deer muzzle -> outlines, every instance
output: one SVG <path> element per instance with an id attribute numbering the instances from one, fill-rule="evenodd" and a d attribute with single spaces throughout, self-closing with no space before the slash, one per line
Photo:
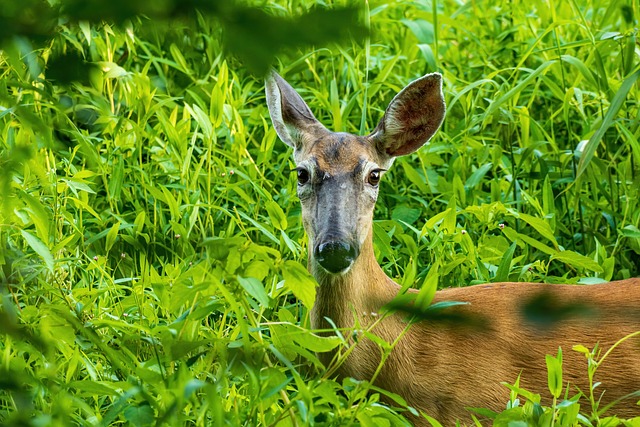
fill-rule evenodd
<path id="1" fill-rule="evenodd" d="M 335 240 L 318 244 L 314 250 L 314 258 L 324 269 L 333 274 L 338 274 L 346 271 L 353 263 L 357 257 L 358 253 L 355 245 L 350 244 L 344 241 Z"/>

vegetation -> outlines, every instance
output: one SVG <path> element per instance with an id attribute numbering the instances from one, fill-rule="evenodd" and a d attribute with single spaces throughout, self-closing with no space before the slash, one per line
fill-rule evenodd
<path id="1" fill-rule="evenodd" d="M 443 72 L 448 111 L 443 128 L 426 148 L 398 161 L 382 182 L 374 226 L 377 257 L 386 272 L 401 284 L 459 286 L 496 280 L 589 283 L 640 276 L 640 48 L 638 42 L 638 3 L 633 0 L 365 2 L 358 14 L 371 36 L 335 45 L 320 37 L 304 38 L 293 23 L 287 38 L 273 36 L 289 18 L 310 12 L 316 2 L 297 0 L 249 3 L 261 11 L 253 21 L 225 21 L 217 10 L 176 14 L 133 7 L 140 2 L 113 2 L 112 7 L 131 6 L 124 15 L 77 15 L 56 9 L 49 15 L 23 14 L 24 23 L 0 31 L 0 355 L 0 422 L 4 425 L 404 425 L 405 404 L 395 395 L 396 409 L 378 403 L 383 390 L 353 379 L 336 382 L 314 354 L 347 344 L 345 336 L 321 337 L 308 329 L 308 312 L 315 295 L 314 281 L 305 270 L 306 246 L 290 152 L 277 138 L 269 120 L 259 70 L 277 53 L 276 68 L 298 89 L 320 120 L 333 130 L 365 133 L 374 128 L 390 98 L 410 80 L 432 71 Z M 596 384 L 579 403 L 577 391 L 561 381 L 561 355 L 547 358 L 553 404 L 540 406 L 539 390 L 520 390 L 514 377 L 511 400 L 497 417 L 496 425 L 616 425 L 623 421 L 601 417 Z M 0 22 L 17 22 L 11 8 L 1 7 Z M 598 353 L 580 348 L 592 361 L 587 377 L 597 368 Z M 34 15 L 53 20 L 46 27 L 28 24 Z M 233 49 L 266 40 L 253 54 Z M 352 23 L 343 16 L 335 21 L 341 29 Z M 48 7 L 49 3 L 29 1 L 25 5 Z M 262 51 L 265 57 L 250 63 Z"/>

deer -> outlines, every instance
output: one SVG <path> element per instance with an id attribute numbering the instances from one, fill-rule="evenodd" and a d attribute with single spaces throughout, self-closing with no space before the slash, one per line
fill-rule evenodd
<path id="1" fill-rule="evenodd" d="M 513 384 L 517 379 L 522 388 L 541 394 L 550 403 L 545 356 L 563 349 L 563 381 L 569 386 L 588 394 L 586 356 L 571 349 L 577 345 L 607 350 L 624 337 L 596 372 L 596 380 L 602 382 L 596 389 L 602 406 L 615 401 L 614 413 L 628 418 L 640 414 L 637 392 L 640 388 L 640 339 L 632 334 L 640 330 L 640 279 L 633 278 L 594 285 L 556 284 L 504 282 L 443 289 L 436 291 L 432 302 L 458 301 L 443 310 L 447 313 L 479 320 L 471 324 L 426 318 L 408 324 L 406 312 L 398 310 L 380 318 L 380 314 L 398 297 L 401 287 L 385 274 L 374 256 L 372 223 L 381 178 L 397 157 L 411 154 L 428 142 L 440 127 L 446 115 L 441 73 L 431 73 L 411 82 L 392 99 L 375 129 L 367 136 L 330 131 L 317 120 L 309 107 L 295 89 L 273 70 L 266 79 L 266 101 L 273 126 L 279 138 L 292 149 L 297 177 L 297 193 L 302 209 L 302 222 L 308 238 L 308 269 L 318 283 L 315 303 L 310 311 L 311 328 L 322 331 L 351 331 L 368 327 L 379 338 L 395 345 L 381 367 L 382 353 L 380 346 L 367 338 L 354 341 L 346 358 L 335 372 L 338 378 L 348 377 L 373 382 L 376 386 L 401 396 L 423 416 L 408 416 L 417 427 L 431 425 L 425 414 L 446 426 L 474 422 L 470 408 L 486 408 L 498 412 L 506 407 L 510 391 L 503 383 Z M 541 300 L 546 302 L 537 308 L 544 311 L 553 307 L 581 307 L 585 310 L 571 310 L 559 321 L 542 326 L 526 314 L 528 307 Z M 317 354 L 326 367 L 335 359 L 336 351 Z M 418 290 L 409 288 L 408 295 L 416 295 Z M 478 416 L 484 426 L 491 421 Z"/>

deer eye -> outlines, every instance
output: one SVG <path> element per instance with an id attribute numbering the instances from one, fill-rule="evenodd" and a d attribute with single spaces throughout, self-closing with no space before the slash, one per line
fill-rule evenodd
<path id="1" fill-rule="evenodd" d="M 303 168 L 298 168 L 296 169 L 297 173 L 298 184 L 300 185 L 304 185 L 309 181 L 310 177 L 308 170 L 307 170 Z"/>
<path id="2" fill-rule="evenodd" d="M 368 184 L 369 184 L 374 187 L 377 187 L 380 181 L 381 175 L 382 170 L 378 169 L 375 169 L 370 172 L 367 179 Z"/>

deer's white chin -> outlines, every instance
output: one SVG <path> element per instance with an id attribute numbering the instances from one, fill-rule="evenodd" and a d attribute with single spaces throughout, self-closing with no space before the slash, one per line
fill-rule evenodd
<path id="1" fill-rule="evenodd" d="M 345 276 L 350 272 L 352 268 L 355 263 L 355 260 L 352 261 L 345 267 L 336 271 L 331 270 L 326 268 L 314 258 L 312 258 L 312 274 L 316 277 L 324 277 L 328 278 L 335 277 L 341 277 Z"/>

